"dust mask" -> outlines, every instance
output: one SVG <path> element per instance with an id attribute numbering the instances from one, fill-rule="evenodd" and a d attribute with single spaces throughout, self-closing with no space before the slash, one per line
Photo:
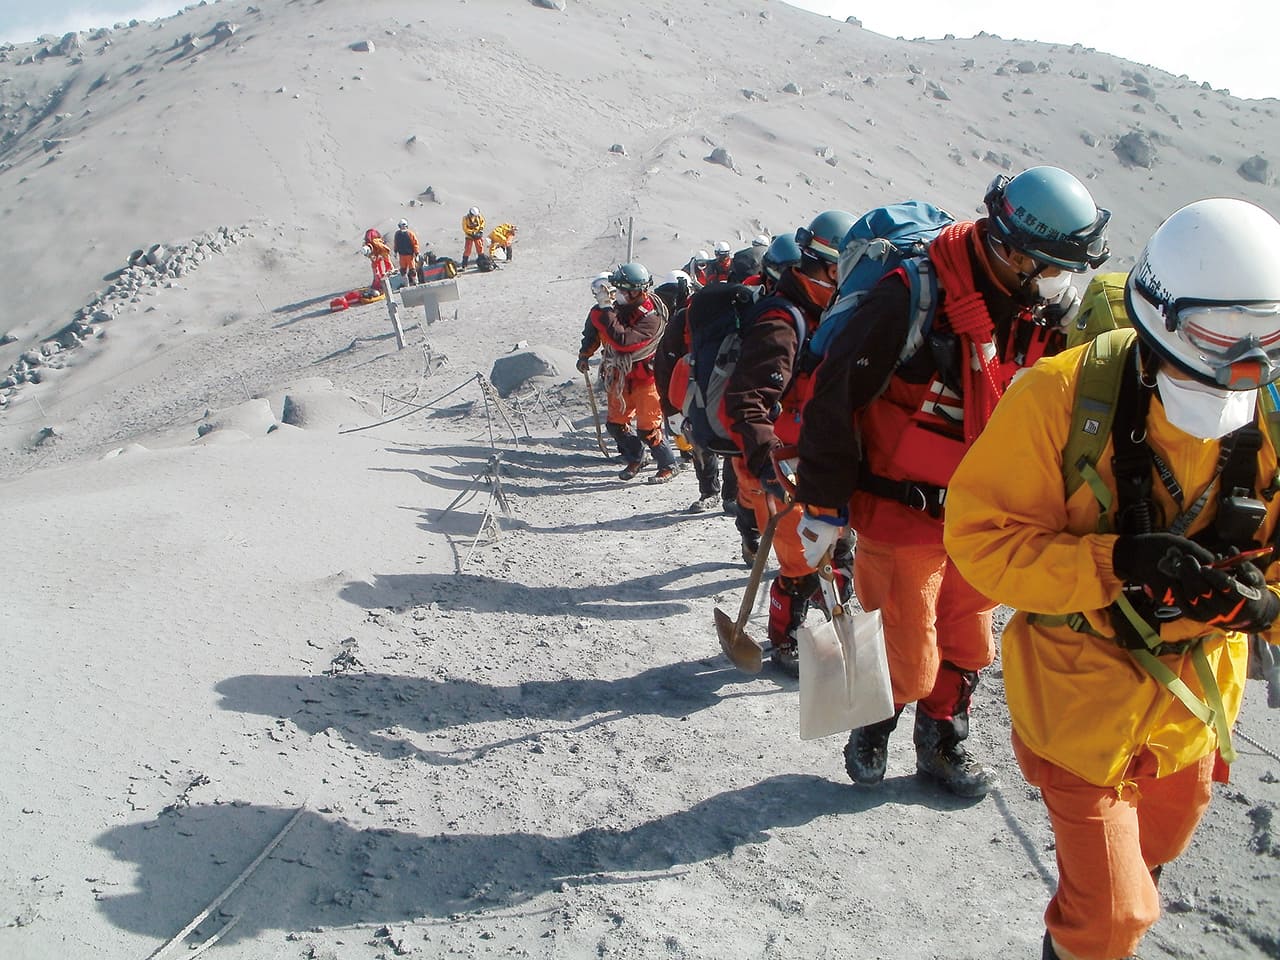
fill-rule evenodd
<path id="1" fill-rule="evenodd" d="M 1056 302 L 1063 296 L 1071 285 L 1071 277 L 1068 272 L 1064 271 L 1053 277 L 1037 276 L 1034 281 L 1036 293 L 1039 298 L 1051 303 Z"/>
<path id="2" fill-rule="evenodd" d="M 1257 391 L 1253 390 L 1233 391 L 1210 386 L 1194 380 L 1170 377 L 1163 369 L 1156 373 L 1157 386 L 1166 417 L 1171 424 L 1189 435 L 1204 440 L 1216 440 L 1253 421 L 1255 417 Z"/>

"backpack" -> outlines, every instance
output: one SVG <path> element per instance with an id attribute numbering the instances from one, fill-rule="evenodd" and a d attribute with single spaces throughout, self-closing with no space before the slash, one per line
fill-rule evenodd
<path id="1" fill-rule="evenodd" d="M 1079 311 L 1067 332 L 1067 349 L 1091 342 L 1101 333 L 1130 325 L 1125 304 L 1125 288 L 1127 272 L 1108 272 L 1092 277 L 1082 297 Z"/>
<path id="2" fill-rule="evenodd" d="M 773 306 L 784 306 L 794 316 L 802 351 L 807 338 L 807 327 L 802 312 L 782 298 L 772 297 L 757 301 L 755 289 L 741 284 L 717 283 L 696 292 L 689 300 L 686 314 L 690 348 L 683 360 L 689 374 L 681 408 L 692 443 L 716 454 L 731 456 L 741 455 L 725 412 L 725 393 L 740 356 L 743 333 L 753 317 Z M 680 376 L 680 367 L 672 380 Z M 670 392 L 678 397 L 678 388 Z"/>
<path id="3" fill-rule="evenodd" d="M 850 229 L 843 242 L 838 267 L 838 290 L 800 361 L 800 370 L 811 373 L 826 354 L 832 341 L 844 328 L 867 294 L 884 276 L 901 267 L 907 272 L 911 301 L 911 328 L 899 362 L 909 359 L 922 345 L 931 327 L 938 299 L 936 274 L 925 255 L 928 245 L 944 227 L 955 221 L 948 213 L 926 202 L 912 200 L 875 208 L 864 214 Z"/>
<path id="4" fill-rule="evenodd" d="M 495 262 L 487 253 L 479 253 L 476 258 L 476 267 L 479 272 L 489 272 L 495 269 Z"/>
<path id="5" fill-rule="evenodd" d="M 731 260 L 728 280 L 733 283 L 742 283 L 748 278 L 760 273 L 764 251 L 763 247 L 752 246 L 736 251 Z"/>

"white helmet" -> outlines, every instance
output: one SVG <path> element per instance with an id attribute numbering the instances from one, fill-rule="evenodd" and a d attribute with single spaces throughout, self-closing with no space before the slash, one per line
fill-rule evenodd
<path id="1" fill-rule="evenodd" d="M 1231 390 L 1251 390 L 1280 378 L 1280 223 L 1261 207 L 1239 199 L 1215 198 L 1196 201 L 1176 211 L 1150 237 L 1126 283 L 1126 306 L 1133 323 L 1145 343 L 1165 361 L 1203 385 Z"/>
<path id="2" fill-rule="evenodd" d="M 468 213 L 469 216 L 479 216 L 480 214 L 478 207 L 473 206 L 469 208 Z"/>
<path id="3" fill-rule="evenodd" d="M 611 273 L 607 271 L 599 274 L 594 277 L 591 282 L 591 290 L 594 295 L 598 295 L 601 289 L 610 287 L 610 283 Z"/>
<path id="4" fill-rule="evenodd" d="M 732 251 L 730 244 L 726 241 L 722 240 L 715 243 L 714 248 L 714 252 L 717 257 L 722 256 L 730 255 Z"/>
<path id="5" fill-rule="evenodd" d="M 397 225 L 399 229 L 406 229 L 409 225 L 407 220 L 403 218 L 399 220 Z"/>
<path id="6" fill-rule="evenodd" d="M 771 238 L 765 234 L 759 234 L 754 237 L 751 242 L 751 246 L 762 247 L 768 247 L 771 242 Z"/>
<path id="7" fill-rule="evenodd" d="M 669 272 L 664 280 L 664 284 L 678 284 L 682 279 L 692 287 L 693 282 L 692 279 L 686 271 L 677 269 Z"/>
<path id="8" fill-rule="evenodd" d="M 693 256 L 693 260 L 697 263 L 705 265 L 712 260 L 712 256 L 704 249 L 699 249 Z"/>

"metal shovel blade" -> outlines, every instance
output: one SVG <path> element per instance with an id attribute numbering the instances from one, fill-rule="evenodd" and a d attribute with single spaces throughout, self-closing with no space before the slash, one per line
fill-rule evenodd
<path id="1" fill-rule="evenodd" d="M 721 648 L 730 661 L 740 670 L 753 674 L 760 673 L 763 665 L 763 649 L 758 643 L 750 638 L 739 625 L 717 606 L 714 611 L 714 619 Z"/>
<path id="2" fill-rule="evenodd" d="M 761 579 L 778 522 L 794 505 L 788 501 L 782 509 L 771 516 L 762 532 L 750 575 L 736 622 L 719 608 L 714 609 L 714 619 L 721 648 L 730 661 L 740 670 L 754 674 L 762 671 L 763 659 L 763 648 L 745 633 L 744 627 L 749 617 Z"/>

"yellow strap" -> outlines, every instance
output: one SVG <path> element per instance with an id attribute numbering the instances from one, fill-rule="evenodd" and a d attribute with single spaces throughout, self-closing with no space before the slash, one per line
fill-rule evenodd
<path id="1" fill-rule="evenodd" d="M 1155 679 L 1169 690 L 1195 717 L 1207 725 L 1217 727 L 1215 712 L 1207 705 L 1196 697 L 1189 687 L 1170 668 L 1148 651 L 1144 650 L 1130 650 L 1131 656 Z M 1216 683 L 1214 689 L 1216 693 Z"/>
<path id="2" fill-rule="evenodd" d="M 1192 652 L 1193 663 L 1205 692 L 1205 697 L 1214 717 L 1214 725 L 1218 738 L 1218 749 L 1223 761 L 1229 764 L 1235 761 L 1237 755 L 1234 749 L 1219 688 L 1214 674 L 1201 644 L 1196 646 Z"/>

